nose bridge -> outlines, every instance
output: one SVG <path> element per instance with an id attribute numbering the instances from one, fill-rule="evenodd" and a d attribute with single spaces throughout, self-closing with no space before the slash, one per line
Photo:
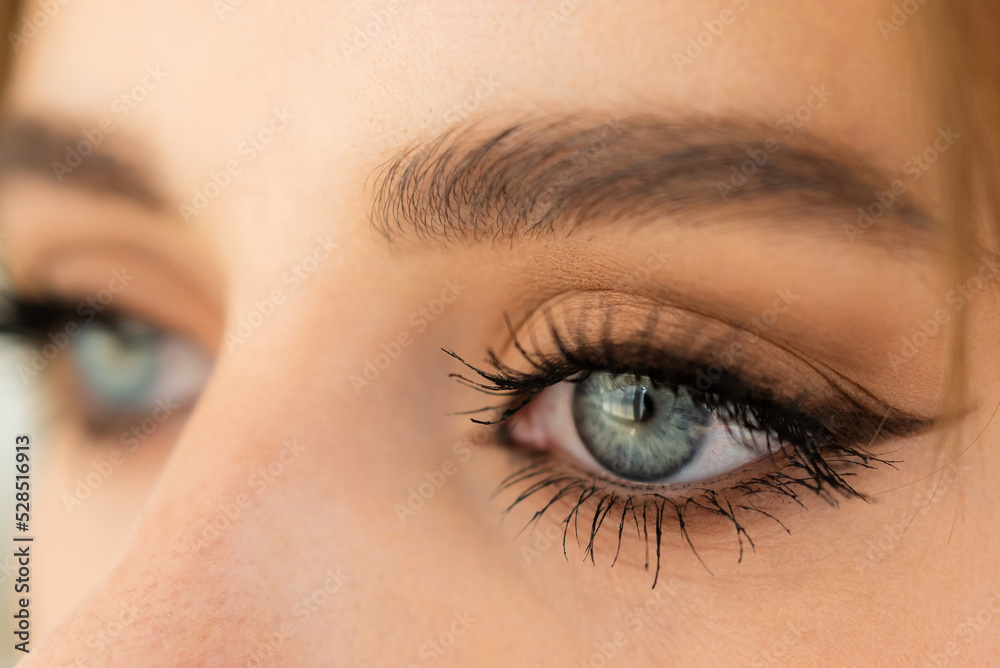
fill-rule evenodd
<path id="1" fill-rule="evenodd" d="M 337 636 L 339 659 L 378 655 L 387 600 L 404 610 L 424 610 L 398 621 L 391 634 L 442 622 L 429 616 L 426 602 L 434 599 L 447 615 L 463 610 L 470 593 L 480 588 L 500 597 L 497 584 L 473 576 L 499 567 L 482 560 L 461 588 L 430 591 L 415 571 L 430 582 L 459 578 L 440 551 L 464 552 L 459 536 L 478 527 L 471 514 L 459 532 L 438 513 L 460 506 L 453 498 L 468 491 L 457 475 L 434 491 L 434 502 L 414 517 L 397 513 L 430 471 L 437 471 L 469 449 L 454 449 L 463 422 L 428 419 L 426 405 L 453 406 L 453 382 L 427 382 L 420 372 L 443 357 L 422 319 L 442 323 L 437 302 L 465 286 L 445 284 L 430 297 L 406 298 L 395 306 L 366 315 L 357 284 L 337 288 L 334 274 L 322 281 L 318 274 L 268 316 L 255 319 L 233 350 L 222 349 L 210 379 L 142 513 L 138 527 L 109 575 L 31 655 L 26 665 L 56 665 L 82 655 L 95 666 L 266 665 L 304 653 L 300 648 Z M 331 311 L 352 327 L 331 330 Z M 239 331 L 241 310 L 230 321 L 230 331 Z M 365 373 L 372 359 L 379 373 Z M 352 297 L 339 301 L 340 289 Z M 429 302 L 426 319 L 419 308 Z M 401 331 L 412 336 L 400 344 Z"/>
<path id="2" fill-rule="evenodd" d="M 125 550 L 107 578 L 83 601 L 47 643 L 42 643 L 26 665 L 61 665 L 85 657 L 84 665 L 270 665 L 266 658 L 283 644 L 282 655 L 312 626 L 301 625 L 319 612 L 334 613 L 352 576 L 349 564 L 359 561 L 357 544 L 364 533 L 358 530 L 357 510 L 344 500 L 358 491 L 356 468 L 362 459 L 336 456 L 354 443 L 360 396 L 348 403 L 349 383 L 334 383 L 327 388 L 302 374 L 319 371 L 305 340 L 289 343 L 285 327 L 259 328 L 238 353 L 223 354 L 199 404 L 187 424 Z M 181 646 L 196 654 L 180 661 L 174 653 Z M 374 523 L 393 518 L 388 512 L 367 515 Z M 295 319 L 295 308 L 286 317 Z"/>

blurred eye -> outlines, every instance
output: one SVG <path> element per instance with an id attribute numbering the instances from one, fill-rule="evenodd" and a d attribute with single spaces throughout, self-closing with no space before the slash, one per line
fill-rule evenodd
<path id="1" fill-rule="evenodd" d="M 150 413 L 160 400 L 183 406 L 192 403 L 199 395 L 211 370 L 211 359 L 199 346 L 189 339 L 163 330 L 144 322 L 133 320 L 108 321 L 98 320 L 82 326 L 70 349 L 77 382 L 86 408 L 96 419 L 109 420 Z"/>
<path id="2" fill-rule="evenodd" d="M 544 390 L 521 411 L 511 431 L 513 440 L 545 449 L 561 449 L 589 469 L 628 481 L 647 483 L 693 483 L 717 477 L 778 450 L 766 432 L 751 424 L 741 423 L 700 400 L 696 389 L 682 385 L 672 388 L 656 384 L 646 377 L 593 372 L 579 380 L 562 382 Z"/>

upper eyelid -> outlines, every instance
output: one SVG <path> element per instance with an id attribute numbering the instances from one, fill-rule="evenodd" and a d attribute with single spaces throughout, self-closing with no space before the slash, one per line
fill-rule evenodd
<path id="1" fill-rule="evenodd" d="M 499 360 L 524 362 L 519 346 L 531 355 L 541 346 L 551 356 L 559 351 L 554 337 L 538 346 L 537 330 L 540 326 L 548 333 L 556 332 L 563 344 L 582 349 L 594 349 L 614 343 L 608 336 L 627 341 L 628 346 L 639 350 L 648 358 L 640 340 L 648 340 L 671 349 L 663 351 L 663 357 L 672 357 L 674 365 L 683 365 L 694 360 L 697 367 L 721 366 L 773 385 L 786 379 L 791 372 L 804 379 L 808 375 L 839 391 L 861 405 L 918 420 L 930 421 L 936 418 L 909 413 L 891 404 L 809 355 L 769 336 L 769 332 L 756 330 L 746 324 L 700 310 L 657 299 L 624 295 L 611 291 L 599 290 L 560 295 L 544 303 L 515 325 L 506 317 L 509 340 L 496 354 Z M 766 372 L 751 362 L 766 355 L 769 368 Z M 628 353 L 618 344 L 617 359 L 627 361 Z M 726 352 L 736 352 L 727 359 Z"/>
<path id="2" fill-rule="evenodd" d="M 497 417 L 486 422 L 502 422 L 528 402 L 540 389 L 564 380 L 582 371 L 594 370 L 651 375 L 693 386 L 694 373 L 713 366 L 712 352 L 720 342 L 729 342 L 748 335 L 746 330 L 732 328 L 725 321 L 685 309 L 677 309 L 701 324 L 711 322 L 720 331 L 691 347 L 687 331 L 670 330 L 670 341 L 657 339 L 635 327 L 631 338 L 609 347 L 608 342 L 593 338 L 595 332 L 608 333 L 603 326 L 594 324 L 592 311 L 597 309 L 606 322 L 611 322 L 623 307 L 642 322 L 645 309 L 665 308 L 650 299 L 640 307 L 635 303 L 624 306 L 617 295 L 607 302 L 601 300 L 601 293 L 588 293 L 585 302 L 574 307 L 578 322 L 587 321 L 588 336 L 573 336 L 571 318 L 561 319 L 545 313 L 542 320 L 547 328 L 565 331 L 555 338 L 564 340 L 544 354 L 529 353 L 532 369 L 526 371 L 507 366 L 511 354 L 488 356 L 485 370 L 469 364 L 453 352 L 447 351 L 479 376 L 475 379 L 452 373 L 463 381 L 495 394 L 514 396 L 519 403 L 507 403 Z M 860 424 L 865 431 L 850 435 L 856 440 L 870 437 L 872 442 L 924 432 L 939 423 L 940 417 L 927 417 L 907 412 L 885 402 L 855 383 L 794 350 L 753 334 L 759 349 L 748 354 L 714 383 L 716 390 L 749 395 L 766 388 L 794 389 L 803 401 L 809 400 L 812 414 L 827 413 L 845 418 L 845 424 Z M 518 338 L 526 325 L 517 328 L 507 319 L 512 341 L 507 348 L 522 356 L 524 347 Z M 783 409 L 799 398 L 793 394 L 784 398 L 774 396 L 775 406 Z M 617 370 L 601 362 L 613 348 Z M 522 322 L 529 323 L 535 317 L 533 313 Z M 736 377 L 740 385 L 732 385 Z"/>
<path id="3" fill-rule="evenodd" d="M 149 327 L 162 334 L 180 337 L 193 341 L 211 357 L 211 353 L 195 335 L 177 328 L 131 312 L 122 306 L 112 303 L 99 310 L 88 311 L 92 317 L 87 317 L 78 311 L 79 302 L 68 300 L 58 295 L 42 294 L 23 296 L 16 293 L 0 291 L 0 336 L 6 335 L 28 339 L 46 339 L 53 332 L 53 328 L 68 333 L 71 339 L 77 335 L 65 328 L 75 323 L 73 331 L 80 332 L 84 326 L 99 324 L 118 330 L 132 321 Z"/>

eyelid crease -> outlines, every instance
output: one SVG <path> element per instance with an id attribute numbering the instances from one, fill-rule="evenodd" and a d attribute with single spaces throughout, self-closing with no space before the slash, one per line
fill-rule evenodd
<path id="1" fill-rule="evenodd" d="M 449 374 L 465 385 L 505 398 L 504 404 L 467 413 L 496 412 L 496 419 L 471 421 L 500 425 L 496 442 L 527 463 L 501 482 L 494 494 L 515 493 L 503 510 L 504 517 L 529 500 L 541 508 L 530 514 L 521 532 L 536 526 L 547 513 L 562 514 L 563 554 L 568 560 L 567 545 L 574 539 L 593 564 L 597 536 L 603 526 L 618 530 L 612 566 L 619 561 L 626 529 L 634 527 L 635 539 L 646 548 L 644 566 L 648 571 L 655 558 L 654 589 L 659 578 L 665 521 L 676 520 L 680 536 L 706 571 L 712 573 L 695 544 L 713 518 L 735 531 L 741 561 L 746 547 L 757 549 L 747 529 L 771 522 L 786 534 L 791 532 L 777 515 L 789 506 L 805 507 L 805 490 L 836 509 L 840 498 L 868 500 L 852 483 L 862 471 L 899 464 L 872 448 L 886 441 L 927 431 L 938 424 L 938 419 L 916 416 L 889 405 L 861 387 L 794 350 L 713 317 L 686 309 L 611 293 L 586 293 L 590 299 L 560 310 L 547 303 L 529 315 L 516 328 L 507 314 L 503 315 L 511 338 L 502 355 L 489 348 L 484 369 L 477 368 L 452 351 L 444 350 L 476 375 Z M 752 334 L 761 350 L 749 351 L 729 368 L 724 368 L 702 393 L 704 400 L 731 407 L 727 423 L 757 425 L 769 445 L 776 439 L 759 459 L 711 478 L 689 483 L 650 483 L 617 479 L 611 474 L 589 470 L 556 447 L 539 449 L 518 441 L 512 430 L 519 410 L 531 404 L 539 393 L 556 383 L 578 381 L 595 371 L 644 377 L 665 385 L 695 387 L 700 372 L 713 362 L 712 349 L 722 343 L 745 339 Z M 790 368 L 809 379 L 795 387 L 775 367 Z"/>
<path id="2" fill-rule="evenodd" d="M 606 291 L 566 293 L 548 301 L 515 326 L 505 313 L 510 340 L 499 352 L 488 351 L 486 360 L 493 373 L 487 378 L 479 369 L 466 364 L 483 381 L 494 383 L 494 390 L 521 391 L 532 388 L 519 386 L 535 372 L 546 371 L 550 385 L 587 369 L 586 364 L 603 363 L 603 368 L 589 369 L 629 374 L 643 368 L 650 372 L 643 375 L 707 382 L 717 389 L 723 380 L 708 378 L 724 371 L 726 378 L 738 376 L 745 385 L 772 388 L 777 398 L 806 405 L 818 411 L 841 407 L 837 412 L 871 416 L 871 420 L 885 420 L 881 434 L 903 436 L 925 430 L 942 420 L 940 416 L 920 416 L 892 405 L 815 359 L 739 324 L 678 305 Z M 719 351 L 740 351 L 720 363 Z M 495 386 L 501 375 L 506 384 L 502 387 Z"/>

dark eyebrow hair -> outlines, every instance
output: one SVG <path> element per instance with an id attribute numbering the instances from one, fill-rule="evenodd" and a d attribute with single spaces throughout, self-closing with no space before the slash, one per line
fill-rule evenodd
<path id="1" fill-rule="evenodd" d="M 652 117 L 602 120 L 581 116 L 526 120 L 496 131 L 483 132 L 484 120 L 450 129 L 430 141 L 405 150 L 375 172 L 370 217 L 373 228 L 392 242 L 411 239 L 421 242 L 491 241 L 572 231 L 581 226 L 631 221 L 646 223 L 668 217 L 684 223 L 734 222 L 754 217 L 784 227 L 802 227 L 815 234 L 818 222 L 803 217 L 822 217 L 829 228 L 853 242 L 848 225 L 858 223 L 861 208 L 874 210 L 873 224 L 858 229 L 860 238 L 894 248 L 897 243 L 914 243 L 917 233 L 938 231 L 936 222 L 906 192 L 892 193 L 891 183 L 904 184 L 849 147 L 824 140 L 789 124 L 773 126 L 751 121 L 707 118 L 667 121 Z"/>
<path id="2" fill-rule="evenodd" d="M 164 209 L 167 203 L 136 163 L 93 144 L 81 130 L 74 131 L 51 125 L 39 120 L 23 118 L 7 118 L 0 122 L 0 177 L 13 173 L 28 173 L 62 186 L 73 187 L 124 198 L 156 211 Z M 91 148 L 86 153 L 80 149 Z"/>
<path id="3" fill-rule="evenodd" d="M 458 125 L 403 152 L 377 170 L 369 218 L 374 228 L 393 243 L 412 238 L 422 242 L 487 241 L 568 232 L 586 223 L 644 222 L 669 217 L 683 223 L 746 221 L 751 216 L 766 219 L 769 224 L 817 230 L 815 220 L 806 224 L 803 217 L 820 217 L 847 240 L 858 238 L 890 247 L 922 240 L 919 234 L 940 232 L 940 225 L 905 192 L 905 184 L 846 146 L 823 139 L 790 125 L 773 127 L 758 122 L 703 117 L 673 122 L 651 117 L 595 119 L 584 114 L 569 117 L 530 119 L 493 132 L 483 132 L 485 122 Z M 72 131 L 31 118 L 9 117 L 0 122 L 0 177 L 12 172 L 29 173 L 61 185 L 124 198 L 155 211 L 165 210 L 167 202 L 136 162 L 98 146 L 85 155 L 77 150 L 87 137 L 80 130 Z M 872 211 L 868 225 L 858 225 L 860 209 Z M 77 151 L 79 161 L 72 166 L 69 151 Z M 902 194 L 891 191 L 892 184 L 904 184 Z"/>

